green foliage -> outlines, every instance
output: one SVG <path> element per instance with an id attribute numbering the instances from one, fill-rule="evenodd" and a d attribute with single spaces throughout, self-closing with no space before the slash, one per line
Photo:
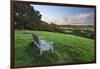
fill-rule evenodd
<path id="1" fill-rule="evenodd" d="M 94 38 L 94 31 L 90 29 L 86 29 L 82 31 L 84 32 L 82 33 L 84 33 L 86 37 L 90 38 Z"/>
<path id="2" fill-rule="evenodd" d="M 42 16 L 39 11 L 35 10 L 34 7 L 31 6 L 31 4 L 23 3 L 15 3 L 14 8 L 15 12 L 14 13 L 16 14 L 14 14 L 15 28 L 22 29 L 31 29 L 31 30 L 36 28 L 37 26 L 38 25 L 39 25 L 41 20 L 40 20 Z"/>
<path id="3" fill-rule="evenodd" d="M 64 28 L 64 32 L 63 33 L 67 34 L 71 34 L 79 36 L 88 38 L 93 39 L 94 39 L 94 25 L 60 25 L 63 30 Z"/>
<path id="4" fill-rule="evenodd" d="M 94 31 L 90 29 L 73 29 L 71 33 L 74 35 L 76 35 L 89 38 L 93 39 L 94 37 Z"/>
<path id="5" fill-rule="evenodd" d="M 73 29 L 72 32 L 74 34 L 79 34 L 80 35 L 81 34 L 81 30 L 79 29 Z"/>
<path id="6" fill-rule="evenodd" d="M 53 53 L 49 52 L 42 53 L 44 54 L 41 57 L 39 54 L 39 50 L 32 42 L 32 36 L 31 32 L 33 31 L 24 30 L 21 31 L 17 30 L 15 32 L 15 64 L 18 65 L 24 65 L 35 64 L 33 65 L 38 64 L 49 64 L 68 63 L 87 62 L 93 62 L 95 60 L 94 51 L 94 40 L 86 38 L 76 36 L 72 35 L 57 33 L 52 32 L 38 31 L 34 31 L 32 32 L 37 32 L 35 33 L 39 36 L 43 36 L 46 41 L 53 41 L 54 45 L 53 44 L 54 48 L 54 52 Z"/>

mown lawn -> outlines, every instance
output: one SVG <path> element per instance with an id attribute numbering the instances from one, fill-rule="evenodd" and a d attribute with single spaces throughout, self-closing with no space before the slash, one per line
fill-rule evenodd
<path id="1" fill-rule="evenodd" d="M 38 36 L 43 36 L 43 38 L 47 41 L 53 41 L 54 45 L 54 50 L 53 54 L 52 52 L 48 52 L 42 53 L 44 54 L 40 56 L 39 53 L 39 49 L 35 46 L 34 45 L 32 41 L 32 34 L 30 34 L 34 31 L 22 31 L 16 30 L 15 33 L 15 63 L 16 65 L 20 65 L 35 64 L 33 65 L 38 64 L 52 64 L 67 63 L 71 63 L 75 62 L 73 63 L 82 62 L 91 62 L 95 60 L 94 51 L 94 40 L 85 38 L 72 35 L 63 34 L 59 33 L 48 32 L 42 31 L 35 31 Z"/>

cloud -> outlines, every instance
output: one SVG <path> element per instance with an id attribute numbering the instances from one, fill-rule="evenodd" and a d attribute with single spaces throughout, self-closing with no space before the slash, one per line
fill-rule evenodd
<path id="1" fill-rule="evenodd" d="M 50 23 L 54 23 L 59 25 L 63 23 L 64 21 L 65 23 L 64 19 L 58 17 L 58 18 L 47 16 L 43 16 L 41 20 L 42 20 L 50 24 Z"/>
<path id="2" fill-rule="evenodd" d="M 84 13 L 80 14 L 71 16 L 68 16 L 64 17 L 64 22 L 65 20 L 66 24 L 88 24 L 88 22 L 87 18 L 89 17 L 93 17 L 93 14 L 91 13 Z M 90 24 L 90 23 L 89 22 L 89 24 Z"/>
<path id="3" fill-rule="evenodd" d="M 95 21 L 93 21 L 94 17 L 93 19 L 94 15 L 93 13 L 81 13 L 81 14 L 69 16 L 61 17 L 54 18 L 56 17 L 43 16 L 41 20 L 42 20 L 50 24 L 50 23 L 54 23 L 60 25 L 70 25 L 68 24 L 73 25 L 81 25 L 94 24 L 93 22 Z M 92 17 L 92 21 L 88 21 L 91 20 L 88 18 Z"/>

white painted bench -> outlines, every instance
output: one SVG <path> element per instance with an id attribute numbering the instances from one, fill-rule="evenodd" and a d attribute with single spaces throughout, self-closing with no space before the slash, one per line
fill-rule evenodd
<path id="1" fill-rule="evenodd" d="M 38 37 L 36 34 L 32 33 L 32 36 L 34 44 L 38 47 L 40 51 L 40 54 L 41 56 L 44 51 L 49 51 L 50 49 L 53 53 L 53 42 L 47 42 L 42 38 L 44 37 Z"/>

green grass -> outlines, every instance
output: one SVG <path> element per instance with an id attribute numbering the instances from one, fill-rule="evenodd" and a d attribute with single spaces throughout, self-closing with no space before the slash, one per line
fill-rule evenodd
<path id="1" fill-rule="evenodd" d="M 68 63 L 87 62 L 91 62 L 95 60 L 94 51 L 94 40 L 86 38 L 76 36 L 72 35 L 63 34 L 59 33 L 48 32 L 42 31 L 36 31 L 36 34 L 39 36 L 43 36 L 46 41 L 53 41 L 54 45 L 54 50 L 53 54 L 52 52 L 44 52 L 43 55 L 40 56 L 39 54 L 39 50 L 32 42 L 32 36 L 31 32 L 33 31 L 20 31 L 16 30 L 15 33 L 15 64 L 18 65 L 36 64 L 49 64 Z"/>

